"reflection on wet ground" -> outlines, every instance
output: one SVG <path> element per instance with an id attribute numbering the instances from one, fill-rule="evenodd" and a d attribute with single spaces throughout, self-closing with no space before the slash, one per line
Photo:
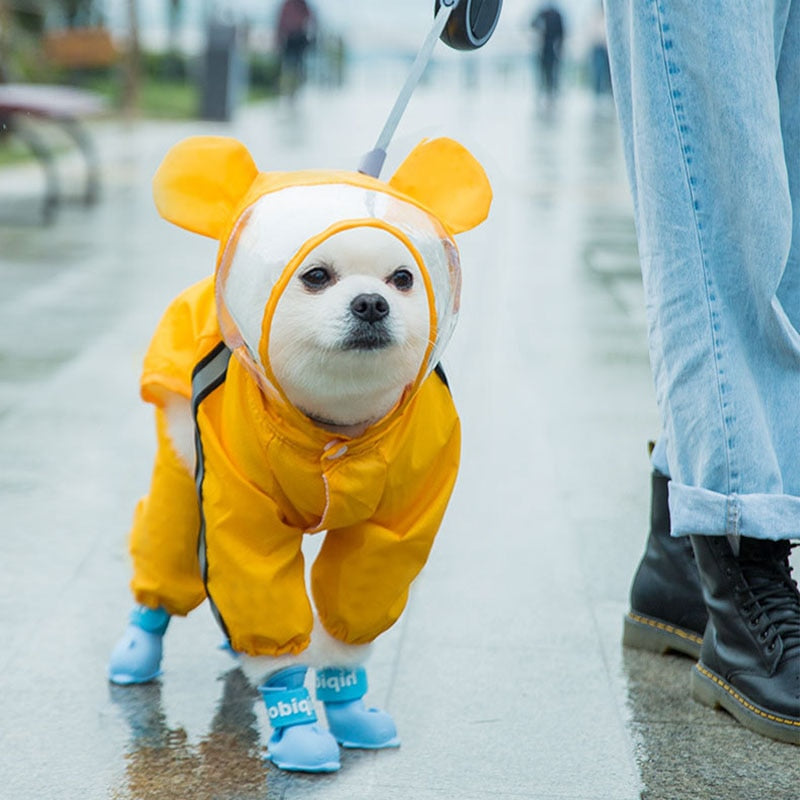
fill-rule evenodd
<path id="1" fill-rule="evenodd" d="M 132 687 L 109 686 L 111 701 L 119 710 L 130 729 L 130 742 L 125 755 L 126 786 L 114 794 L 115 800 L 161 800 L 166 797 L 185 797 L 194 800 L 211 800 L 222 797 L 235 797 L 241 800 L 261 800 L 267 792 L 267 766 L 264 761 L 265 750 L 261 743 L 252 704 L 259 696 L 239 669 L 233 669 L 222 677 L 222 696 L 208 732 L 197 744 L 191 744 L 187 732 L 181 727 L 169 727 L 161 700 L 161 683 Z"/>
<path id="2" fill-rule="evenodd" d="M 133 687 L 109 686 L 110 700 L 130 730 L 125 755 L 125 781 L 111 793 L 113 800 L 164 800 L 168 798 L 185 798 L 189 800 L 261 800 L 284 797 L 289 784 L 306 784 L 319 787 L 336 780 L 335 776 L 289 774 L 275 768 L 265 758 L 267 751 L 262 734 L 263 720 L 254 712 L 260 705 L 260 694 L 249 683 L 240 669 L 234 668 L 221 675 L 222 693 L 208 731 L 195 742 L 183 725 L 170 725 L 162 696 L 162 682 Z M 345 769 L 353 767 L 367 754 L 344 750 L 342 761 Z"/>
<path id="3" fill-rule="evenodd" d="M 234 669 L 224 675 L 222 695 L 208 733 L 196 744 L 191 744 L 185 728 L 169 726 L 161 701 L 161 683 L 135 687 L 121 687 L 110 685 L 110 701 L 117 707 L 130 729 L 130 743 L 125 756 L 126 787 L 115 794 L 115 800 L 162 800 L 166 797 L 184 797 L 196 800 L 212 800 L 219 797 L 236 797 L 242 800 L 260 800 L 266 794 L 267 772 L 253 705 L 259 693 L 252 689 L 240 670 Z"/>

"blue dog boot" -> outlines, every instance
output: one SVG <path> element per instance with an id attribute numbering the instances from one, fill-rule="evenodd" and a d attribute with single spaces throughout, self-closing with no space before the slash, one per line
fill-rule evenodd
<path id="1" fill-rule="evenodd" d="M 125 685 L 146 683 L 161 675 L 162 640 L 171 616 L 162 608 L 152 609 L 139 605 L 134 608 L 130 615 L 128 627 L 112 652 L 110 659 L 108 673 L 110 682 L 119 685 Z"/>
<path id="2" fill-rule="evenodd" d="M 295 666 L 281 670 L 273 675 L 259 689 L 265 702 L 269 719 L 273 732 L 268 742 L 269 758 L 275 766 L 283 770 L 315 773 L 336 772 L 340 767 L 339 748 L 333 736 L 317 724 L 317 717 L 309 693 L 304 684 L 307 667 Z"/>
<path id="3" fill-rule="evenodd" d="M 342 747 L 349 748 L 376 749 L 398 747 L 400 743 L 394 722 L 388 713 L 377 709 L 365 707 L 362 699 L 367 691 L 367 679 L 365 670 L 361 667 L 353 669 L 331 667 L 317 671 L 316 691 L 317 699 L 324 703 L 325 710 L 331 732 Z"/>

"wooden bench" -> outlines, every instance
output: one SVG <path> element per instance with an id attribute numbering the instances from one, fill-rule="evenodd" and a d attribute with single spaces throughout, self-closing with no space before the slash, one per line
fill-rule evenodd
<path id="1" fill-rule="evenodd" d="M 86 161 L 86 182 L 82 197 L 87 205 L 95 203 L 99 195 L 99 166 L 93 142 L 83 122 L 87 118 L 103 113 L 107 108 L 105 100 L 92 92 L 67 86 L 6 83 L 0 83 L 0 133 L 10 133 L 19 136 L 27 145 L 45 169 L 46 186 L 43 210 L 45 221 L 51 222 L 60 203 L 63 199 L 54 149 L 33 125 L 19 124 L 22 120 L 38 120 L 56 123 L 75 143 Z"/>
<path id="2" fill-rule="evenodd" d="M 43 54 L 50 63 L 63 68 L 74 69 L 87 69 L 112 66 L 118 60 L 119 54 L 109 31 L 101 27 L 89 27 L 49 31 L 43 35 Z"/>

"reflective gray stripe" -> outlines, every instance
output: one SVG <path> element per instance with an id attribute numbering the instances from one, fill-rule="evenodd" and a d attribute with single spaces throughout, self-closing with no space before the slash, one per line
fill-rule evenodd
<path id="1" fill-rule="evenodd" d="M 206 397 L 223 383 L 226 377 L 231 351 L 221 342 L 201 361 L 196 366 L 192 374 L 192 408 L 194 420 L 196 461 L 195 477 L 200 523 L 198 535 L 198 557 L 201 572 L 212 611 L 225 634 L 229 638 L 227 627 L 218 612 L 208 591 L 208 570 L 206 546 L 206 525 L 203 507 L 203 483 L 205 472 L 204 457 L 198 417 L 199 405 Z"/>
<path id="2" fill-rule="evenodd" d="M 192 402 L 195 413 L 200 402 L 212 391 L 224 381 L 232 352 L 221 342 L 203 359 L 195 367 L 192 374 Z"/>

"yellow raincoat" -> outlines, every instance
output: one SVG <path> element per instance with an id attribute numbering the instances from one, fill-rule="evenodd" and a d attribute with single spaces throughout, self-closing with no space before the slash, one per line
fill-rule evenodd
<path id="1" fill-rule="evenodd" d="M 132 586 L 137 601 L 151 607 L 164 606 L 171 614 L 186 614 L 207 596 L 234 649 L 252 655 L 298 654 L 309 645 L 314 615 L 305 587 L 302 534 L 328 531 L 311 571 L 311 591 L 320 621 L 332 636 L 351 645 L 369 643 L 397 620 L 405 607 L 410 584 L 426 562 L 457 476 L 460 436 L 458 417 L 443 378 L 434 370 L 457 317 L 460 271 L 453 235 L 479 224 L 487 214 L 492 195 L 483 170 L 465 149 L 448 138 L 422 142 L 387 183 L 356 173 L 327 171 L 260 173 L 242 144 L 222 137 L 195 137 L 178 144 L 167 156 L 154 179 L 155 202 L 164 218 L 193 231 L 217 238 L 221 243 L 216 273 L 183 292 L 165 312 L 145 357 L 141 396 L 155 405 L 159 445 L 149 494 L 138 505 L 130 541 L 134 567 Z M 379 227 L 400 238 L 413 253 L 424 278 L 431 323 L 431 343 L 419 375 L 392 412 L 357 437 L 334 434 L 312 422 L 288 402 L 267 361 L 269 330 L 276 303 L 306 253 L 335 232 L 362 225 Z M 194 402 L 198 472 L 194 478 L 178 458 L 167 434 L 165 407 L 174 395 Z"/>

